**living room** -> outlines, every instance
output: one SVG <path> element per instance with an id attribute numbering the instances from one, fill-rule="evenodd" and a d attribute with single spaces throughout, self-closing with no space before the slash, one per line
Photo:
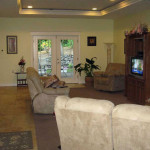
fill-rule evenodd
<path id="1" fill-rule="evenodd" d="M 140 23 L 144 23 L 150 26 L 150 10 L 148 9 L 150 5 L 149 1 L 142 1 L 132 5 L 126 8 L 121 8 L 125 11 L 118 10 L 109 14 L 103 17 L 86 17 L 76 16 L 68 17 L 64 16 L 60 17 L 54 17 L 40 15 L 36 16 L 37 15 L 22 14 L 18 15 L 18 10 L 17 1 L 13 0 L 12 4 L 6 2 L 7 5 L 0 5 L 1 14 L 0 12 L 0 64 L 1 71 L 0 76 L 0 88 L 1 92 L 0 99 L 6 102 L 3 103 L 1 100 L 1 110 L 7 114 L 7 111 L 9 115 L 8 120 L 6 116 L 1 119 L 3 120 L 0 126 L 1 128 L 1 132 L 5 132 L 22 131 L 28 129 L 29 131 L 31 126 L 27 124 L 22 128 L 15 128 L 15 124 L 22 118 L 14 119 L 14 114 L 17 115 L 17 113 L 24 107 L 20 105 L 22 104 L 26 105 L 26 108 L 31 110 L 24 110 L 24 112 L 28 112 L 32 123 L 33 130 L 35 130 L 33 121 L 32 114 L 29 94 L 26 87 L 16 87 L 16 74 L 14 73 L 20 70 L 18 63 L 22 55 L 26 61 L 25 68 L 32 67 L 34 63 L 33 56 L 33 33 L 52 33 L 65 32 L 80 33 L 80 59 L 79 57 L 80 62 L 84 63 L 85 58 L 97 57 L 96 63 L 101 67 L 101 71 L 105 70 L 107 66 L 107 47 L 105 43 L 113 43 L 112 50 L 113 48 L 113 55 L 112 62 L 117 63 L 121 63 L 125 64 L 124 43 L 125 36 L 123 32 L 127 30 L 129 31 L 134 27 Z M 7 54 L 7 42 L 6 37 L 12 35 L 17 37 L 17 54 Z M 24 100 L 19 102 L 19 106 L 14 106 L 20 110 L 17 112 L 13 113 L 14 110 L 6 110 L 12 108 L 6 105 L 16 105 L 16 97 Z M 88 36 L 96 37 L 96 46 L 87 46 L 87 38 Z M 17 15 L 16 17 L 10 10 L 11 6 Z M 84 83 L 84 76 L 82 76 L 79 83 Z M 12 128 L 8 126 L 13 123 Z M 4 0 L 0 2 L 0 3 L 4 4 Z M 19 127 L 24 125 L 20 123 Z M 29 101 L 26 104 L 26 99 Z M 34 145 L 35 149 L 38 147 Z M 4 103 L 5 107 L 2 107 Z M 15 100 L 14 102 L 10 99 Z M 113 16 L 111 19 L 111 14 Z M 36 145 L 36 142 L 33 144 Z M 12 113 L 13 115 L 9 114 Z M 4 127 L 7 126 L 7 128 Z"/>

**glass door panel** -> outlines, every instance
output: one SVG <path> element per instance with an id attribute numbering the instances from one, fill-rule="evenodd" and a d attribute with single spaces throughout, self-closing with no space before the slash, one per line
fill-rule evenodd
<path id="1" fill-rule="evenodd" d="M 74 67 L 77 63 L 78 57 L 77 41 L 78 37 L 76 36 L 58 36 L 57 39 L 57 74 L 59 78 L 67 83 L 76 83 L 77 81 L 77 77 L 75 73 Z"/>
<path id="2" fill-rule="evenodd" d="M 33 57 L 34 63 L 33 62 L 34 67 L 38 72 L 40 76 L 49 76 L 55 74 L 56 74 L 56 51 L 55 53 L 56 47 L 56 36 L 36 36 L 33 38 L 34 46 L 34 53 Z"/>
<path id="3" fill-rule="evenodd" d="M 61 40 L 61 47 L 60 45 L 61 51 L 60 49 L 61 53 L 61 78 L 73 78 L 74 71 L 72 70 L 74 69 L 73 66 L 73 47 L 74 41 L 72 40 Z"/>
<path id="4" fill-rule="evenodd" d="M 51 45 L 52 41 L 47 39 L 39 39 L 38 42 L 38 67 L 39 65 L 38 70 L 39 75 L 43 76 L 47 75 L 45 76 L 50 76 L 52 71 L 51 62 L 51 53 L 52 55 L 51 50 L 52 46 Z"/>

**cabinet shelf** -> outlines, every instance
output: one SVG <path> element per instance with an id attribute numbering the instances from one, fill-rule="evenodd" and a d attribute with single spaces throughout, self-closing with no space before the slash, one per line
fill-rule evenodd
<path id="1" fill-rule="evenodd" d="M 26 77 L 26 72 L 17 72 L 15 73 L 17 76 L 17 86 L 27 86 L 27 81 L 25 76 L 25 78 L 21 77 L 19 78 L 20 75 L 25 75 Z"/>

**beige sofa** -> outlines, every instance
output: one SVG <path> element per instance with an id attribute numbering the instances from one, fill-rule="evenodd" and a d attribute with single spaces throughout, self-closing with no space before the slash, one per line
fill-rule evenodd
<path id="1" fill-rule="evenodd" d="M 105 71 L 105 72 L 100 71 L 96 72 L 94 72 L 94 88 L 98 90 L 109 91 L 119 91 L 124 90 L 125 86 L 125 65 L 123 64 L 115 63 L 112 63 L 108 64 L 108 65 Z"/>
<path id="2" fill-rule="evenodd" d="M 42 81 L 46 79 L 41 77 L 40 77 L 35 69 L 31 67 L 28 67 L 27 70 L 27 81 L 30 94 L 32 100 L 32 104 L 34 113 L 46 114 L 50 114 L 54 112 L 54 102 L 57 96 L 64 95 L 68 95 L 70 90 L 69 88 L 55 88 L 57 89 L 51 88 L 44 88 L 43 83 Z"/>
<path id="3" fill-rule="evenodd" d="M 84 98 L 70 98 L 65 96 L 61 96 L 56 98 L 55 105 L 55 111 L 58 129 L 59 131 L 60 139 L 62 150 L 150 150 L 150 141 L 149 143 L 150 137 L 150 106 L 143 106 L 132 104 L 122 104 L 115 107 L 113 103 L 109 101 L 105 100 L 99 100 Z"/>

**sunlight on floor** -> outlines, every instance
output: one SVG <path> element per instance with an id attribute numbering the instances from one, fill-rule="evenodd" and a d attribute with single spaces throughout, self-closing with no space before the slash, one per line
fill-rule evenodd
<path id="1" fill-rule="evenodd" d="M 37 150 L 37 146 L 36 137 L 35 128 L 31 106 L 31 101 L 27 87 L 0 87 L 0 128 L 0 132 L 9 132 L 26 131 L 30 131 L 32 132 L 33 144 L 33 150 Z"/>
<path id="2" fill-rule="evenodd" d="M 70 88 L 84 88 L 85 86 L 85 84 L 78 84 L 70 83 L 66 83 L 66 85 Z"/>

